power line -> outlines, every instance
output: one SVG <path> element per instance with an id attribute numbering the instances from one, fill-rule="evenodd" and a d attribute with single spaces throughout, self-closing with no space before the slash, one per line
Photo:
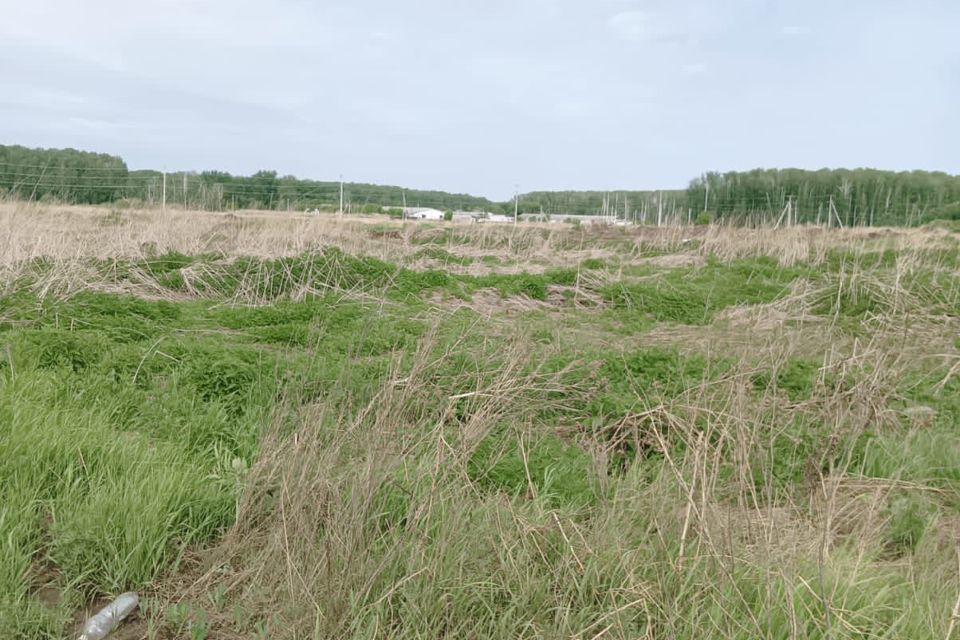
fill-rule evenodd
<path id="1" fill-rule="evenodd" d="M 96 190 L 132 190 L 161 185 L 163 177 L 162 173 L 154 179 L 143 181 L 126 181 L 122 183 L 61 183 L 56 181 L 56 176 L 37 174 L 11 174 L 22 179 L 9 188 L 40 187 L 47 189 Z M 283 196 L 284 185 L 265 187 L 241 183 L 206 181 L 201 180 L 196 186 L 192 186 L 187 190 L 198 191 L 219 187 L 234 194 L 247 196 L 276 194 Z M 774 203 L 783 203 L 792 198 L 795 207 L 826 206 L 831 200 L 845 206 L 866 207 L 883 198 L 855 198 L 846 202 L 828 194 L 804 198 L 790 195 L 773 199 Z M 717 211 L 726 211 L 752 208 L 768 209 L 771 202 L 769 198 L 714 198 L 718 200 L 710 209 Z M 937 194 L 909 194 L 891 201 L 891 207 L 883 206 L 879 209 L 893 208 L 892 204 L 923 204 L 930 201 L 951 202 L 950 197 L 945 198 Z M 304 193 L 289 193 L 289 197 L 337 196 L 336 183 L 330 183 L 326 188 L 327 193 L 319 193 L 324 187 L 315 187 Z M 590 202 L 578 202 L 573 200 L 563 203 L 544 201 L 524 195 L 524 199 L 532 200 L 534 204 L 573 205 L 583 205 L 590 206 Z M 419 198 L 433 204 L 446 204 L 442 198 Z M 687 200 L 687 194 L 680 193 L 673 200 Z M 656 201 L 656 192 L 649 194 L 649 201 Z M 470 199 L 483 201 L 483 198 L 471 196 Z M 0 182 L 7 176 L 0 174 Z M 365 187 L 359 187 L 360 192 L 366 191 Z M 374 192 L 366 195 L 381 195 Z M 371 185 L 375 190 L 381 187 Z M 28 182 L 38 178 L 37 182 Z M 345 183 L 345 195 L 348 190 Z M 445 199 L 455 198 L 451 195 Z M 394 194 L 381 194 L 389 196 Z"/>
<path id="2" fill-rule="evenodd" d="M 600 198 L 611 193 L 629 195 L 632 203 L 655 204 L 666 195 L 666 206 L 672 210 L 680 202 L 684 208 L 699 206 L 694 201 L 701 187 L 707 192 L 703 197 L 704 208 L 719 214 L 751 215 L 770 212 L 790 202 L 790 217 L 808 219 L 820 214 L 819 208 L 833 207 L 835 217 L 879 216 L 881 220 L 898 215 L 911 214 L 921 207 L 948 204 L 960 198 L 960 189 L 950 184 L 923 192 L 920 187 L 902 184 L 855 186 L 844 196 L 837 185 L 818 187 L 773 185 L 764 193 L 740 195 L 706 183 L 687 190 L 650 191 L 646 190 L 621 190 L 610 192 L 532 192 L 523 195 L 525 212 L 539 208 L 549 212 L 583 213 L 600 206 Z M 5 172 L 0 168 L 0 186 L 18 193 L 29 193 L 31 197 L 52 193 L 67 196 L 66 192 L 87 193 L 112 191 L 131 197 L 146 195 L 152 200 L 155 190 L 163 190 L 167 172 L 131 172 L 123 167 L 99 168 L 22 164 L 0 160 L 0 167 L 12 167 L 15 171 Z M 206 204 L 231 198 L 261 199 L 278 198 L 293 203 L 335 203 L 338 182 L 276 177 L 271 185 L 256 184 L 254 177 L 206 172 L 183 171 L 172 174 L 183 176 L 183 190 L 173 196 L 182 196 L 186 207 L 191 203 Z M 350 194 L 366 203 L 397 207 L 406 192 L 397 187 L 362 183 L 344 183 L 339 182 L 341 210 Z M 467 198 L 467 207 L 500 204 L 481 197 L 422 190 L 416 198 L 422 206 L 446 208 Z M 515 214 L 520 214 L 518 187 L 513 197 Z"/>

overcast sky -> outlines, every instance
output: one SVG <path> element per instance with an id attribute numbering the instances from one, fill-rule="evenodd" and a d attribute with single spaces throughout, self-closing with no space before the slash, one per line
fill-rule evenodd
<path id="1" fill-rule="evenodd" d="M 264 167 L 307 178 L 351 180 L 468 192 L 502 199 L 519 190 L 681 187 L 701 171 L 774 167 L 869 166 L 894 169 L 936 169 L 960 174 L 960 7 L 959 0 L 419 0 L 272 0 L 148 1 L 0 0 L 0 143 L 79 148 L 121 155 L 131 168 L 220 169 L 246 175 Z"/>

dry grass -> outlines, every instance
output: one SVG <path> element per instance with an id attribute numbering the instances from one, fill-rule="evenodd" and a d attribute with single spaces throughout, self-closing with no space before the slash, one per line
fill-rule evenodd
<path id="1" fill-rule="evenodd" d="M 517 261 L 533 272 L 548 266 L 573 266 L 588 258 L 618 258 L 622 264 L 649 264 L 644 252 L 685 252 L 686 257 L 662 257 L 654 265 L 669 267 L 697 265 L 696 255 L 727 259 L 768 254 L 786 265 L 802 262 L 819 265 L 831 249 L 859 250 L 956 248 L 957 235 L 941 229 L 848 229 L 843 231 L 806 227 L 744 230 L 726 226 L 651 228 L 575 228 L 564 225 L 486 225 L 448 224 L 437 226 L 414 223 L 402 224 L 375 217 L 339 218 L 333 215 L 315 216 L 278 212 L 244 211 L 221 213 L 203 211 L 115 210 L 93 207 L 45 205 L 0 201 L 0 268 L 7 269 L 40 257 L 69 261 L 80 258 L 134 258 L 171 251 L 192 255 L 206 253 L 271 258 L 296 255 L 324 246 L 336 246 L 351 254 L 370 255 L 395 262 L 414 254 L 424 245 L 443 237 L 452 254 L 469 258 L 492 256 L 512 262 L 502 267 L 484 265 L 471 267 L 476 273 L 517 271 Z"/>
<path id="2" fill-rule="evenodd" d="M 775 467 L 762 462 L 771 436 L 784 431 L 772 406 L 783 402 L 771 395 L 757 402 L 741 393 L 745 365 L 718 382 L 707 382 L 634 419 L 638 434 L 663 456 L 662 472 L 649 483 L 629 470 L 610 500 L 589 514 L 546 508 L 531 485 L 525 499 L 511 502 L 482 494 L 468 478 L 466 464 L 477 445 L 504 421 L 528 422 L 532 402 L 542 406 L 545 390 L 562 390 L 560 379 L 529 376 L 521 339 L 491 381 L 476 379 L 473 410 L 467 423 L 455 421 L 457 395 L 444 399 L 445 389 L 460 386 L 428 376 L 436 364 L 425 351 L 403 381 L 389 380 L 376 400 L 353 417 L 332 415 L 329 406 L 307 410 L 294 433 L 278 427 L 265 439 L 263 456 L 253 470 L 235 528 L 204 559 L 205 572 L 176 599 L 201 603 L 214 589 L 223 589 L 227 601 L 244 611 L 276 611 L 269 636 L 285 638 L 389 637 L 518 635 L 570 637 L 700 637 L 710 629 L 719 637 L 780 637 L 787 629 L 816 628 L 815 637 L 858 637 L 874 626 L 910 634 L 944 628 L 949 621 L 949 597 L 930 596 L 937 588 L 919 575 L 908 582 L 922 608 L 938 602 L 934 619 L 901 614 L 895 624 L 865 620 L 863 598 L 876 598 L 874 616 L 890 605 L 872 584 L 895 583 L 952 554 L 949 547 L 933 545 L 908 560 L 887 558 L 892 495 L 930 492 L 923 484 L 855 476 L 845 468 L 809 469 L 807 490 L 766 494 L 762 485 L 774 486 Z M 851 382 L 843 392 L 825 393 L 802 407 L 782 406 L 783 411 L 806 411 L 835 426 L 823 445 L 823 459 L 831 458 L 829 448 L 853 441 L 884 405 L 897 367 L 878 370 L 864 356 L 828 364 Z M 234 612 L 210 613 L 211 637 L 242 638 Z M 396 486 L 404 493 L 398 513 L 382 497 Z M 597 457 L 597 483 L 607 482 L 607 454 Z M 423 415 L 424 406 L 447 407 L 435 415 Z M 702 616 L 703 606 L 720 606 L 715 615 Z M 494 602 L 514 603 L 497 613 Z M 543 596 L 544 582 L 558 591 Z M 754 603 L 757 588 L 768 595 Z"/>
<path id="3" fill-rule="evenodd" d="M 722 259 L 762 255 L 774 257 L 785 266 L 801 263 L 811 264 L 815 266 L 822 264 L 831 250 L 842 250 L 851 252 L 892 250 L 899 251 L 933 250 L 939 248 L 955 251 L 960 235 L 943 229 L 929 228 L 908 228 L 857 227 L 841 230 L 818 227 L 762 228 L 746 230 L 734 226 L 716 225 L 710 227 L 702 236 L 701 252 L 705 255 L 714 255 Z"/>
<path id="4" fill-rule="evenodd" d="M 736 229 L 722 226 L 583 230 L 564 226 L 430 226 L 259 212 L 227 214 L 37 207 L 7 203 L 0 207 L 0 269 L 9 283 L 32 258 L 52 257 L 56 266 L 38 284 L 40 294 L 81 290 L 102 279 L 84 258 L 137 258 L 166 251 L 274 258 L 298 255 L 328 246 L 411 266 L 475 274 L 533 272 L 559 266 L 579 269 L 576 287 L 551 287 L 544 301 L 479 289 L 469 301 L 433 295 L 410 309 L 429 317 L 432 328 L 409 353 L 393 353 L 373 399 L 352 403 L 352 377 L 324 381 L 323 394 L 301 403 L 293 387 L 278 401 L 238 492 L 236 520 L 222 538 L 199 550 L 155 586 L 152 614 L 137 631 L 149 637 L 275 638 L 414 637 L 739 638 L 948 638 L 953 634 L 958 573 L 955 562 L 960 485 L 950 457 L 957 435 L 943 420 L 960 366 L 958 318 L 936 301 L 950 301 L 956 266 L 937 257 L 936 250 L 957 251 L 957 234 L 926 229 Z M 664 321 L 641 333 L 628 310 L 601 324 L 616 309 L 598 293 L 631 271 L 675 274 L 760 255 L 812 269 L 772 303 L 728 306 L 699 326 Z M 492 488 L 475 469 L 477 457 L 492 442 L 520 461 L 512 486 Z M 602 360 L 623 365 L 617 400 L 630 408 L 613 415 L 591 404 L 603 397 Z M 590 502 L 558 501 L 554 477 L 589 488 Z M 532 318 L 581 325 L 583 331 L 535 337 Z M 181 274 L 199 298 L 216 268 L 200 265 Z M 441 332 L 461 306 L 476 314 L 453 340 Z M 538 472 L 537 455 L 568 448 L 581 467 L 561 455 Z M 659 349 L 633 370 L 625 366 L 638 344 Z M 864 255 L 889 250 L 897 257 L 882 266 L 860 264 Z M 256 301 L 262 274 L 250 273 L 243 298 Z M 702 358 L 695 379 L 686 379 L 684 357 Z M 375 292 L 350 291 L 353 298 L 387 307 Z M 424 246 L 443 248 L 453 260 L 422 253 Z M 563 367 L 547 368 L 549 356 L 570 355 Z M 136 293 L 149 294 L 150 274 L 141 274 Z M 305 280 L 290 299 L 316 293 Z M 322 359 L 325 342 L 318 341 L 307 359 Z M 583 260 L 599 260 L 600 267 L 580 270 Z M 836 251 L 851 257 L 833 265 Z"/>

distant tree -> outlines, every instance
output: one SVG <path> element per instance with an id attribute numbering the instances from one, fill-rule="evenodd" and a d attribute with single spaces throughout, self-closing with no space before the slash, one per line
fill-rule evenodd
<path id="1" fill-rule="evenodd" d="M 681 201 L 686 206 L 686 193 L 681 190 L 664 190 L 662 191 L 574 191 L 532 192 L 521 195 L 519 206 L 519 213 L 590 215 L 604 214 L 632 220 L 639 220 L 645 212 L 654 211 L 661 202 L 667 211 L 674 210 Z M 512 200 L 508 206 L 510 215 L 513 211 Z"/>
<path id="2" fill-rule="evenodd" d="M 744 224 L 770 220 L 789 208 L 791 220 L 802 223 L 836 223 L 837 219 L 845 225 L 916 225 L 937 219 L 960 220 L 960 176 L 924 171 L 895 172 L 866 169 L 825 169 L 814 171 L 795 169 L 757 169 L 749 171 L 704 174 L 691 181 L 685 190 L 643 191 L 563 191 L 526 193 L 519 201 L 519 213 L 554 214 L 605 214 L 651 224 L 660 214 L 669 219 L 679 213 L 709 211 L 712 220 L 730 220 Z M 217 210 L 258 207 L 298 210 L 312 209 L 335 210 L 339 204 L 340 182 L 304 180 L 289 175 L 278 178 L 276 171 L 262 170 L 251 176 L 236 176 L 220 171 L 205 171 L 199 174 L 164 173 L 154 170 L 129 171 L 120 157 L 68 149 L 33 149 L 15 145 L 0 146 L 0 192 L 9 198 L 96 204 L 123 200 L 156 205 L 162 201 L 165 176 L 168 201 Z M 364 204 L 362 210 L 386 207 L 396 208 L 404 204 L 445 210 L 469 210 L 513 215 L 513 201 L 499 202 L 470 195 L 349 182 L 344 187 L 348 201 Z"/>
<path id="3" fill-rule="evenodd" d="M 262 208 L 274 208 L 278 203 L 278 192 L 279 182 L 277 178 L 277 172 L 270 170 L 262 170 L 255 173 L 250 179 L 252 202 L 258 204 Z"/>
<path id="4" fill-rule="evenodd" d="M 844 225 L 918 224 L 929 217 L 930 212 L 960 201 L 960 177 L 937 172 L 895 172 L 870 169 L 844 169 L 811 171 L 795 169 L 770 170 L 758 169 L 744 172 L 707 173 L 692 181 L 687 189 L 685 206 L 695 211 L 702 210 L 706 204 L 715 217 L 744 221 L 767 219 L 783 211 L 789 204 L 792 217 L 796 222 L 836 222 L 837 216 Z"/>
<path id="5" fill-rule="evenodd" d="M 36 200 L 42 199 L 76 203 L 97 204 L 104 203 L 123 197 L 126 186 L 128 170 L 123 160 L 116 156 L 78 151 L 73 149 L 36 149 L 19 146 L 0 146 L 0 187 L 11 197 Z"/>

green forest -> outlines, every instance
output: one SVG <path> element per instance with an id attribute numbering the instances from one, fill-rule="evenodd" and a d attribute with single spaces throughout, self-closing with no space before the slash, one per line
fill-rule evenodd
<path id="1" fill-rule="evenodd" d="M 165 200 L 167 204 L 214 210 L 251 209 L 303 210 L 308 209 L 334 210 L 339 207 L 340 183 L 335 181 L 318 181 L 278 175 L 276 171 L 261 170 L 250 176 L 235 176 L 223 171 L 179 172 L 164 173 L 156 170 L 130 170 L 120 157 L 68 149 L 37 149 L 0 145 L 0 194 L 21 199 L 88 204 L 103 204 L 125 200 L 132 204 L 159 205 Z M 484 198 L 440 191 L 408 189 L 402 187 L 355 183 L 344 183 L 344 204 L 356 211 L 374 211 L 403 205 L 453 209 L 499 211 L 503 206 Z"/>
<path id="2" fill-rule="evenodd" d="M 666 220 L 726 220 L 746 224 L 777 220 L 789 223 L 816 223 L 840 226 L 865 225 L 916 225 L 939 219 L 960 220 L 960 176 L 924 171 L 897 172 L 872 169 L 759 169 L 743 172 L 707 173 L 692 180 L 685 190 L 537 191 L 519 195 L 519 213 L 545 214 L 604 215 L 653 224 L 661 217 Z M 221 171 L 165 173 L 155 170 L 129 170 L 122 157 L 68 149 L 39 149 L 0 145 L 0 196 L 27 200 L 90 204 L 125 203 L 129 205 L 169 205 L 212 210 L 259 209 L 290 210 L 337 210 L 340 202 L 340 182 L 307 180 L 265 169 L 250 176 L 237 176 Z M 344 183 L 344 207 L 353 212 L 378 212 L 403 205 L 512 214 L 514 202 L 497 202 L 471 195 L 360 183 Z"/>
<path id="3" fill-rule="evenodd" d="M 19 146 L 0 146 L 0 194 L 31 200 L 55 200 L 73 203 L 102 204 L 124 197 L 128 188 L 129 172 L 125 162 L 117 156 L 66 149 L 32 149 Z"/>
<path id="4" fill-rule="evenodd" d="M 759 169 L 743 172 L 708 173 L 692 181 L 687 190 L 687 207 L 696 212 L 705 210 L 718 217 L 745 220 L 772 213 L 790 215 L 795 222 L 816 222 L 849 225 L 915 225 L 937 219 L 960 219 L 960 177 L 940 172 L 917 171 L 897 172 L 861 168 L 857 169 L 825 169 L 814 171 L 795 169 Z"/>
<path id="5" fill-rule="evenodd" d="M 685 206 L 685 190 L 640 191 L 636 190 L 620 190 L 618 191 L 538 191 L 526 193 L 520 197 L 519 208 L 521 213 L 565 214 L 582 215 L 607 215 L 637 221 L 656 221 L 658 211 L 667 214 Z"/>

